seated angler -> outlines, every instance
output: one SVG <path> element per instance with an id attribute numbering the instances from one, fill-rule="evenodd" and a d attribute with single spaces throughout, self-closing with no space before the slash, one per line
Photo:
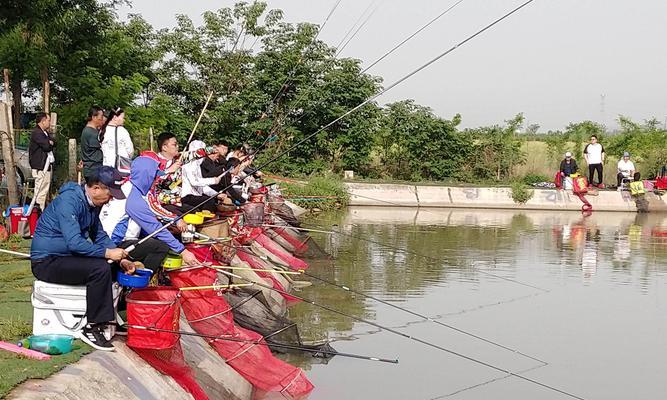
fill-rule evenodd
<path id="1" fill-rule="evenodd" d="M 125 210 L 129 219 L 127 227 L 134 227 L 125 230 L 124 241 L 135 241 L 140 239 L 141 233 L 146 234 L 161 231 L 154 236 L 155 239 L 165 243 L 172 252 L 180 253 L 184 263 L 190 265 L 196 265 L 198 262 L 194 255 L 189 251 L 166 229 L 162 225 L 156 216 L 153 209 L 156 205 L 150 203 L 147 195 L 159 173 L 159 163 L 152 158 L 140 156 L 132 162 L 130 180 L 132 187 L 126 203 Z M 185 224 L 178 220 L 185 228 Z M 145 249 L 141 252 L 150 250 Z"/>
<path id="2" fill-rule="evenodd" d="M 618 161 L 617 168 L 617 186 L 620 187 L 624 180 L 628 180 L 639 181 L 641 178 L 640 173 L 636 171 L 634 164 L 630 159 L 630 152 L 625 151 L 622 159 Z"/>
<path id="3" fill-rule="evenodd" d="M 210 187 L 219 184 L 224 174 L 224 170 L 213 177 L 203 177 L 202 172 L 202 163 L 207 160 L 212 161 L 214 160 L 208 157 L 218 158 L 218 153 L 216 149 L 208 148 L 202 141 L 196 140 L 189 145 L 191 160 L 182 167 L 183 179 L 181 193 L 182 211 L 186 212 L 195 207 L 200 210 L 207 210 L 215 214 L 217 207 L 217 199 L 221 200 L 226 197 Z"/>
<path id="4" fill-rule="evenodd" d="M 232 186 L 232 177 L 237 175 L 240 171 L 240 162 L 237 158 L 233 157 L 228 160 L 225 159 L 228 147 L 225 142 L 218 142 L 214 147 L 218 152 L 210 154 L 200 162 L 201 174 L 203 178 L 212 178 L 221 177 L 220 182 L 209 186 L 216 192 L 224 192 L 227 198 L 222 198 L 223 201 L 232 202 L 238 205 L 243 204 L 246 200 L 242 195 L 240 191 L 236 189 Z"/>
<path id="5" fill-rule="evenodd" d="M 56 284 L 75 285 L 86 285 L 86 315 L 88 324 L 83 330 L 81 339 L 96 349 L 111 351 L 115 348 L 103 335 L 104 326 L 115 322 L 116 316 L 114 311 L 112 289 L 112 266 L 106 260 L 120 261 L 127 256 L 125 250 L 116 247 L 102 228 L 99 218 L 100 208 L 111 200 L 112 196 L 119 199 L 125 198 L 117 182 L 121 179 L 120 173 L 111 167 L 103 166 L 91 170 L 83 186 L 69 181 L 62 186 L 57 197 L 49 204 L 39 220 L 34 235 L 31 247 L 31 261 L 33 274 L 39 280 Z"/>
<path id="6" fill-rule="evenodd" d="M 565 154 L 565 158 L 561 161 L 559 169 L 559 175 L 556 180 L 556 185 L 559 189 L 564 186 L 567 187 L 569 186 L 564 184 L 569 180 L 571 185 L 571 175 L 575 174 L 578 170 L 578 166 L 576 160 L 572 157 L 572 153 L 568 151 Z"/>

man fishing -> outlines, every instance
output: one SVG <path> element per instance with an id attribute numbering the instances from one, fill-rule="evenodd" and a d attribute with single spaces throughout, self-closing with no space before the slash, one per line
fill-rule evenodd
<path id="1" fill-rule="evenodd" d="M 99 219 L 100 209 L 113 198 L 121 199 L 125 198 L 118 183 L 121 178 L 120 173 L 111 167 L 103 166 L 90 171 L 83 186 L 72 182 L 65 183 L 61 188 L 58 195 L 47 207 L 38 222 L 31 247 L 31 263 L 33 275 L 38 279 L 50 283 L 70 285 L 86 285 L 86 313 L 88 325 L 83 328 L 81 339 L 96 349 L 110 351 L 114 349 L 112 344 L 104 337 L 103 328 L 115 319 L 112 291 L 112 267 L 107 260 L 119 262 L 128 256 L 125 250 L 117 247 L 103 230 Z"/>

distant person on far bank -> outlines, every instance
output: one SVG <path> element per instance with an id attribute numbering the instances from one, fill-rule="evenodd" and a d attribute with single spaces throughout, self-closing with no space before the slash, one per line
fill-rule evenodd
<path id="1" fill-rule="evenodd" d="M 105 120 L 104 115 L 104 110 L 97 106 L 92 106 L 89 110 L 87 119 L 87 123 L 82 132 L 80 141 L 81 149 L 81 157 L 83 164 L 83 176 L 86 178 L 103 165 L 103 153 L 101 147 L 101 143 L 104 137 L 100 137 L 100 129 L 104 124 Z"/>
<path id="2" fill-rule="evenodd" d="M 130 163 L 134 153 L 134 147 L 129 133 L 124 126 L 125 118 L 125 113 L 122 108 L 117 107 L 109 112 L 105 123 L 100 131 L 102 154 L 103 152 L 103 165 L 110 166 L 120 170 L 124 165 L 119 164 Z"/>
<path id="3" fill-rule="evenodd" d="M 34 194 L 35 198 L 35 203 L 39 205 L 40 209 L 44 211 L 46 204 L 46 200 L 49 192 L 52 173 L 52 165 L 55 161 L 53 153 L 55 142 L 55 138 L 47 132 L 50 125 L 50 116 L 43 112 L 36 115 L 36 126 L 31 133 L 29 148 L 29 162 L 35 182 Z"/>
<path id="4" fill-rule="evenodd" d="M 640 173 L 636 171 L 634 164 L 630 159 L 630 152 L 625 151 L 622 159 L 618 161 L 617 168 L 617 186 L 620 187 L 624 179 L 629 180 L 639 181 L 641 178 Z"/>
<path id="5" fill-rule="evenodd" d="M 603 165 L 605 157 L 605 151 L 603 146 L 599 143 L 596 135 L 591 135 L 590 142 L 584 149 L 584 156 L 588 165 L 589 173 L 589 186 L 596 186 L 600 188 L 604 188 L 603 179 Z M 598 182 L 596 185 L 594 181 L 594 175 L 597 170 Z"/>

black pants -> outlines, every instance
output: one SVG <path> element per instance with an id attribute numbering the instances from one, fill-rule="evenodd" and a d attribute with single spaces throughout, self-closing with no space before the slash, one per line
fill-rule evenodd
<path id="1" fill-rule="evenodd" d="M 600 164 L 589 164 L 588 169 L 589 167 L 589 184 L 594 185 L 595 185 L 594 180 L 593 181 L 595 171 L 597 171 L 598 179 L 598 184 L 602 184 L 603 180 L 603 166 L 600 162 Z"/>
<path id="2" fill-rule="evenodd" d="M 49 256 L 43 259 L 32 261 L 32 273 L 39 280 L 51 283 L 69 285 L 86 285 L 86 299 L 87 305 L 86 314 L 89 323 L 106 323 L 115 320 L 112 289 L 112 265 L 107 263 L 107 259 L 92 257 L 80 257 L 76 256 L 64 257 Z"/>
<path id="3" fill-rule="evenodd" d="M 145 266 L 147 268 L 151 270 L 155 273 L 159 271 L 163 261 L 169 250 L 169 246 L 160 240 L 154 238 L 150 238 L 128 253 L 131 260 L 142 262 Z M 117 247 L 126 248 L 133 244 L 137 244 L 138 240 L 125 240 Z"/>
<path id="4" fill-rule="evenodd" d="M 186 212 L 203 202 L 209 198 L 209 196 L 203 196 L 187 195 L 181 199 L 182 205 L 182 211 Z M 217 199 L 214 197 L 205 203 L 197 208 L 197 210 L 207 210 L 213 213 L 217 212 Z"/>

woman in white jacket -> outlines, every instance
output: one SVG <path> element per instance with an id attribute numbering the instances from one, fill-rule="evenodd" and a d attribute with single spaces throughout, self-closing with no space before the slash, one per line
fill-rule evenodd
<path id="1" fill-rule="evenodd" d="M 125 111 L 119 107 L 111 111 L 108 116 L 105 124 L 100 131 L 104 132 L 101 136 L 101 147 L 103 154 L 103 165 L 110 166 L 116 168 L 120 167 L 116 163 L 116 155 L 130 159 L 132 159 L 134 154 L 134 147 L 129 133 L 124 127 Z"/>

